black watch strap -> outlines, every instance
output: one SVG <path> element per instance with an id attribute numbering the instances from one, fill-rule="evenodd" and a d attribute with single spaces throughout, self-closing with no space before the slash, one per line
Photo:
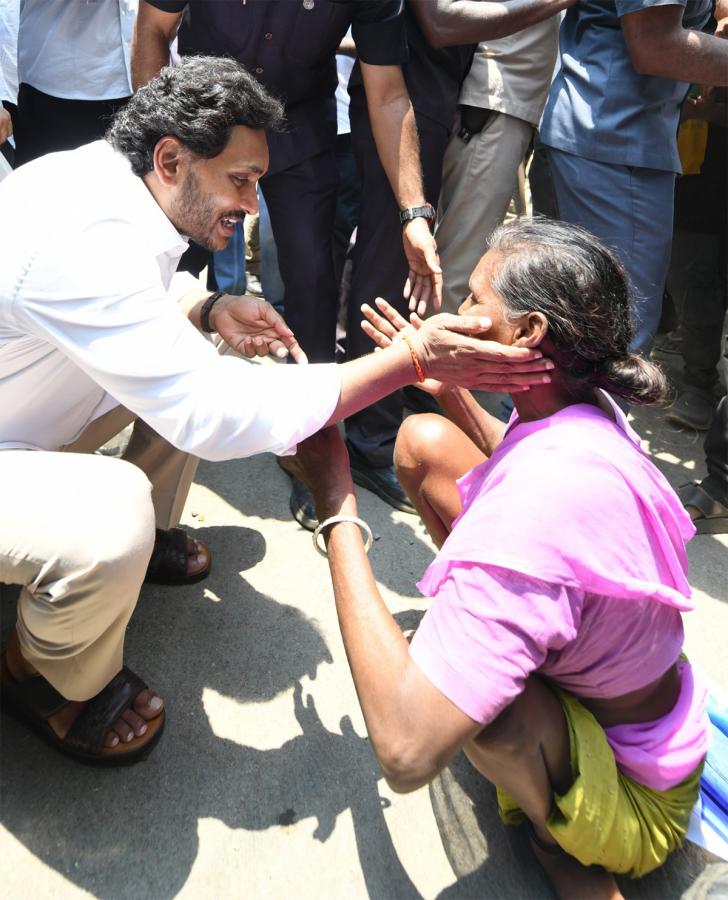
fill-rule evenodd
<path id="1" fill-rule="evenodd" d="M 213 306 L 225 293 L 221 291 L 218 291 L 211 294 L 204 302 L 200 312 L 201 330 L 206 333 L 212 333 L 213 329 L 211 328 L 209 319 L 211 310 Z"/>
<path id="2" fill-rule="evenodd" d="M 430 221 L 434 220 L 436 215 L 434 207 L 429 203 L 424 204 L 426 205 L 415 207 L 411 207 L 400 211 L 399 215 L 400 221 L 402 225 L 415 218 L 422 217 Z"/>

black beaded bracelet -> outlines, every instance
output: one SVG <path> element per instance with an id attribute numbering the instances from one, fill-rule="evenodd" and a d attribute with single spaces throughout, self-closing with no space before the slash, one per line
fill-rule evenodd
<path id="1" fill-rule="evenodd" d="M 209 316 L 213 306 L 225 293 L 221 291 L 218 291 L 211 294 L 205 301 L 201 309 L 200 316 L 201 328 L 204 333 L 212 333 L 213 330 L 210 326 Z"/>

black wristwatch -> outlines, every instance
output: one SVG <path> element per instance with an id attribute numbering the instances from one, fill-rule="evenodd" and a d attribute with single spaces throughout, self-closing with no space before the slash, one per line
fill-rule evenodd
<path id="1" fill-rule="evenodd" d="M 225 293 L 221 291 L 218 291 L 211 294 L 204 302 L 200 312 L 200 321 L 202 331 L 206 333 L 212 333 L 213 329 L 211 328 L 209 319 L 211 310 L 213 306 Z"/>
<path id="2" fill-rule="evenodd" d="M 415 218 L 422 217 L 430 222 L 434 221 L 436 214 L 434 207 L 429 202 L 422 206 L 407 208 L 399 212 L 400 223 L 403 225 Z"/>

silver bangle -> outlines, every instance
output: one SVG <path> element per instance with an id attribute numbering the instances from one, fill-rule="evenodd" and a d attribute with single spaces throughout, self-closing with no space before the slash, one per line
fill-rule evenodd
<path id="1" fill-rule="evenodd" d="M 325 557 L 329 557 L 326 549 L 321 547 L 318 540 L 319 534 L 327 527 L 337 523 L 350 522 L 359 526 L 366 533 L 365 552 L 368 553 L 373 543 L 373 534 L 368 524 L 357 516 L 340 514 L 328 518 L 319 524 L 316 528 L 312 536 L 314 545 L 318 553 Z"/>

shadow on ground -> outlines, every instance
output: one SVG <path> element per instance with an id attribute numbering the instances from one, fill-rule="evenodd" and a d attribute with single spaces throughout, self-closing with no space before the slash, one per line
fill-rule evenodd
<path id="1" fill-rule="evenodd" d="M 241 577 L 238 589 L 230 590 L 230 576 L 221 564 L 203 584 L 180 589 L 145 587 L 127 635 L 127 660 L 134 669 L 136 659 L 144 658 L 142 675 L 151 685 L 163 685 L 169 724 L 159 746 L 146 761 L 126 770 L 97 770 L 66 760 L 9 717 L 3 717 L 0 739 L 2 790 L 1 824 L 43 862 L 80 887 L 102 897 L 137 897 L 142 883 L 146 898 L 172 897 L 185 884 L 198 852 L 198 819 L 213 817 L 231 828 L 259 831 L 309 818 L 315 820 L 314 839 L 325 842 L 333 832 L 338 815 L 350 811 L 363 873 L 371 897 L 418 897 L 392 846 L 378 789 L 380 775 L 367 740 L 357 736 L 347 716 L 340 721 L 340 734 L 324 728 L 311 695 L 305 697 L 299 680 L 305 676 L 314 680 L 320 664 L 331 664 L 331 656 L 315 624 L 294 607 L 279 603 L 252 589 Z M 293 713 L 302 733 L 274 749 L 262 750 L 216 736 L 202 704 L 206 688 L 240 703 L 263 702 L 292 689 Z M 255 564 L 264 554 L 264 541 L 250 529 L 200 529 L 195 533 L 223 548 L 229 543 L 247 547 L 247 564 Z M 6 633 L 15 616 L 15 602 L 3 596 L 3 618 Z M 217 561 L 237 557 L 218 552 Z"/>

